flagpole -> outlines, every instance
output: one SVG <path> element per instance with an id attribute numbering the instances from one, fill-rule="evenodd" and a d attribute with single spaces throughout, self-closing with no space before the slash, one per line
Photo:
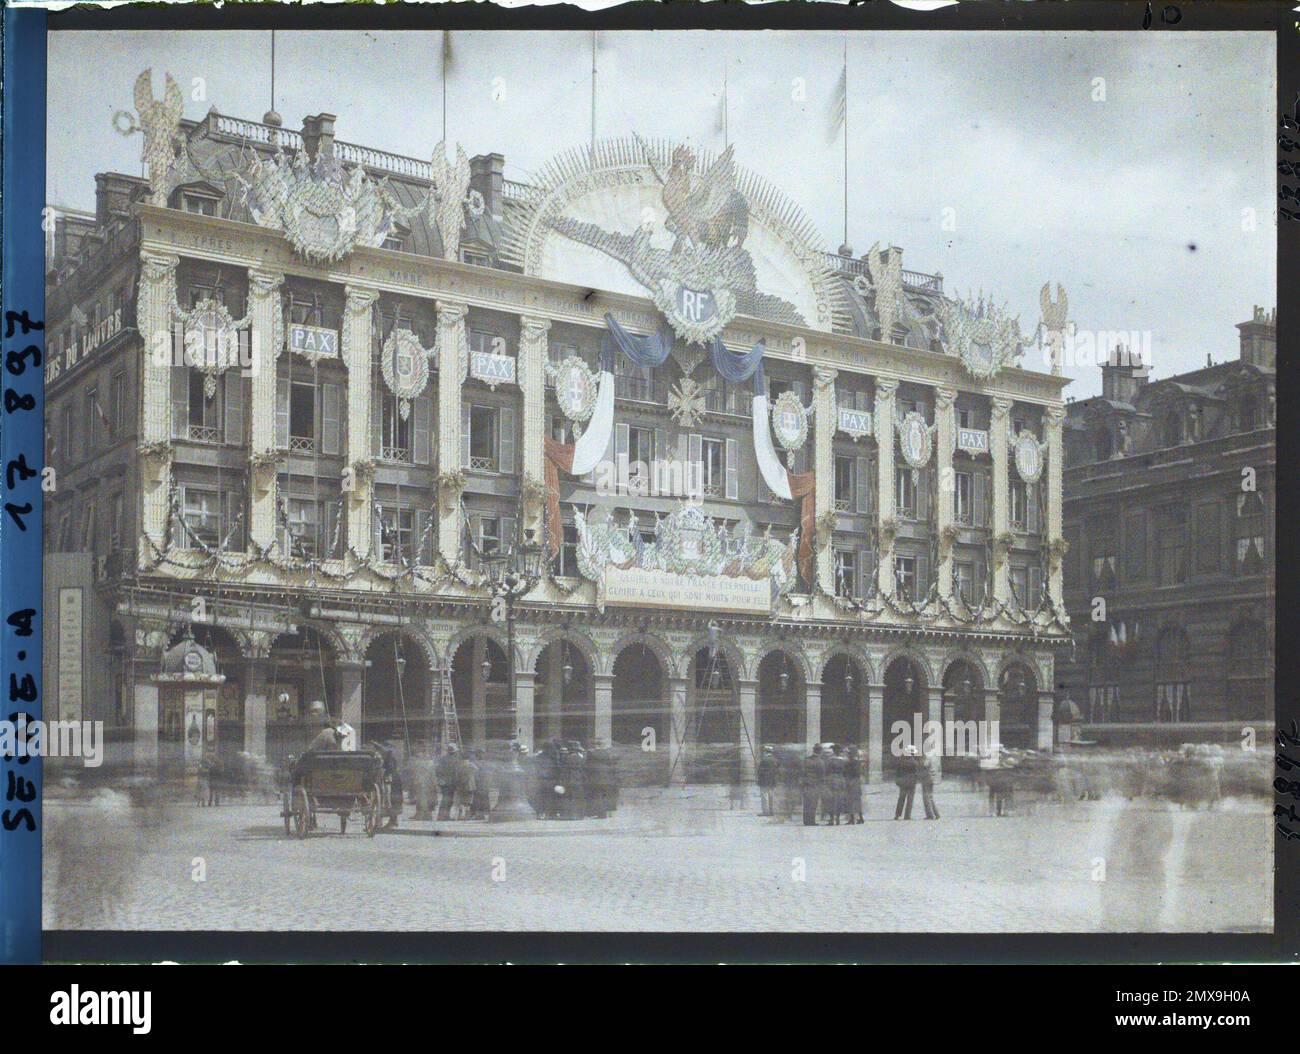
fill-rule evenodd
<path id="1" fill-rule="evenodd" d="M 590 138 L 592 159 L 594 163 L 596 135 L 596 103 L 597 81 L 597 31 L 593 30 L 591 36 L 591 112 L 590 116 L 591 126 Z"/>
<path id="2" fill-rule="evenodd" d="M 446 143 L 447 133 L 447 87 L 448 59 L 450 48 L 449 30 L 442 30 L 442 45 L 441 66 L 442 142 Z"/>
<path id="3" fill-rule="evenodd" d="M 847 52 L 847 35 L 843 43 L 842 75 L 844 86 L 843 150 L 843 220 L 844 234 L 842 244 L 848 245 L 848 111 Z"/>
<path id="4" fill-rule="evenodd" d="M 729 110 L 728 87 L 728 63 L 726 57 L 724 59 L 723 113 L 724 151 L 729 145 Z"/>

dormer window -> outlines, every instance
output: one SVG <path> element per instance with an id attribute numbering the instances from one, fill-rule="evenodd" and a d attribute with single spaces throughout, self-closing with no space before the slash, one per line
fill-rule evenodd
<path id="1" fill-rule="evenodd" d="M 187 212 L 214 217 L 218 216 L 218 199 L 210 195 L 190 191 L 182 192 L 182 209 Z"/>
<path id="2" fill-rule="evenodd" d="M 393 230 L 383 241 L 382 248 L 393 251 L 404 252 L 410 251 L 409 246 L 410 230 L 399 224 L 394 224 Z"/>
<path id="3" fill-rule="evenodd" d="M 467 264 L 482 267 L 491 267 L 491 262 L 490 255 L 486 252 L 479 249 L 469 248 L 463 248 L 460 250 L 461 262 Z"/>
<path id="4" fill-rule="evenodd" d="M 1163 427 L 1163 434 L 1164 446 L 1171 447 L 1180 445 L 1183 440 L 1183 424 L 1181 416 L 1177 411 L 1171 411 L 1165 416 Z"/>

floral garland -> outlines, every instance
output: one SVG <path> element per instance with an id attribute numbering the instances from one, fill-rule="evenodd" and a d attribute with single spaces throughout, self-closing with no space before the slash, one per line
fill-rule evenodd
<path id="1" fill-rule="evenodd" d="M 186 364 L 204 373 L 204 393 L 206 399 L 212 399 L 216 393 L 217 379 L 230 367 L 239 362 L 238 334 L 251 324 L 251 313 L 247 313 L 239 320 L 233 319 L 225 305 L 212 298 L 201 299 L 188 312 L 175 301 L 174 292 L 171 308 L 172 317 L 183 324 L 183 351 Z M 210 357 L 207 351 L 206 332 L 210 329 L 216 330 L 216 354 Z M 192 338 L 190 326 L 197 327 L 197 334 Z"/>

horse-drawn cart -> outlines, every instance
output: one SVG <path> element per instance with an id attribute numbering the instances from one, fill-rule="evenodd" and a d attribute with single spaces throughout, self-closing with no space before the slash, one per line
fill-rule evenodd
<path id="1" fill-rule="evenodd" d="M 366 835 L 372 838 L 378 829 L 384 808 L 382 759 L 369 751 L 308 751 L 288 767 L 282 793 L 282 814 L 286 833 L 302 838 L 317 827 L 317 813 L 336 813 L 339 818 L 341 835 L 346 833 L 348 821 L 354 813 L 361 817 Z"/>

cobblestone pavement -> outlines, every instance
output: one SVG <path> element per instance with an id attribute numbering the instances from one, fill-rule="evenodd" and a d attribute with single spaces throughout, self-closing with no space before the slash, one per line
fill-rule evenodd
<path id="1" fill-rule="evenodd" d="M 404 930 L 593 930 L 926 931 L 935 932 L 1256 931 L 1272 929 L 1272 821 L 1266 802 L 1227 802 L 1214 812 L 1179 811 L 1162 802 L 1043 804 L 1010 817 L 988 818 L 981 795 L 940 791 L 941 821 L 893 822 L 891 787 L 871 788 L 865 825 L 809 828 L 727 809 L 724 791 L 632 791 L 614 819 L 510 824 L 402 822 L 400 829 L 367 840 L 355 821 L 342 838 L 331 815 L 307 841 L 286 838 L 276 805 L 237 804 L 210 809 L 179 804 L 146 814 L 104 790 L 91 800 L 46 802 L 45 925 L 49 929 Z"/>

